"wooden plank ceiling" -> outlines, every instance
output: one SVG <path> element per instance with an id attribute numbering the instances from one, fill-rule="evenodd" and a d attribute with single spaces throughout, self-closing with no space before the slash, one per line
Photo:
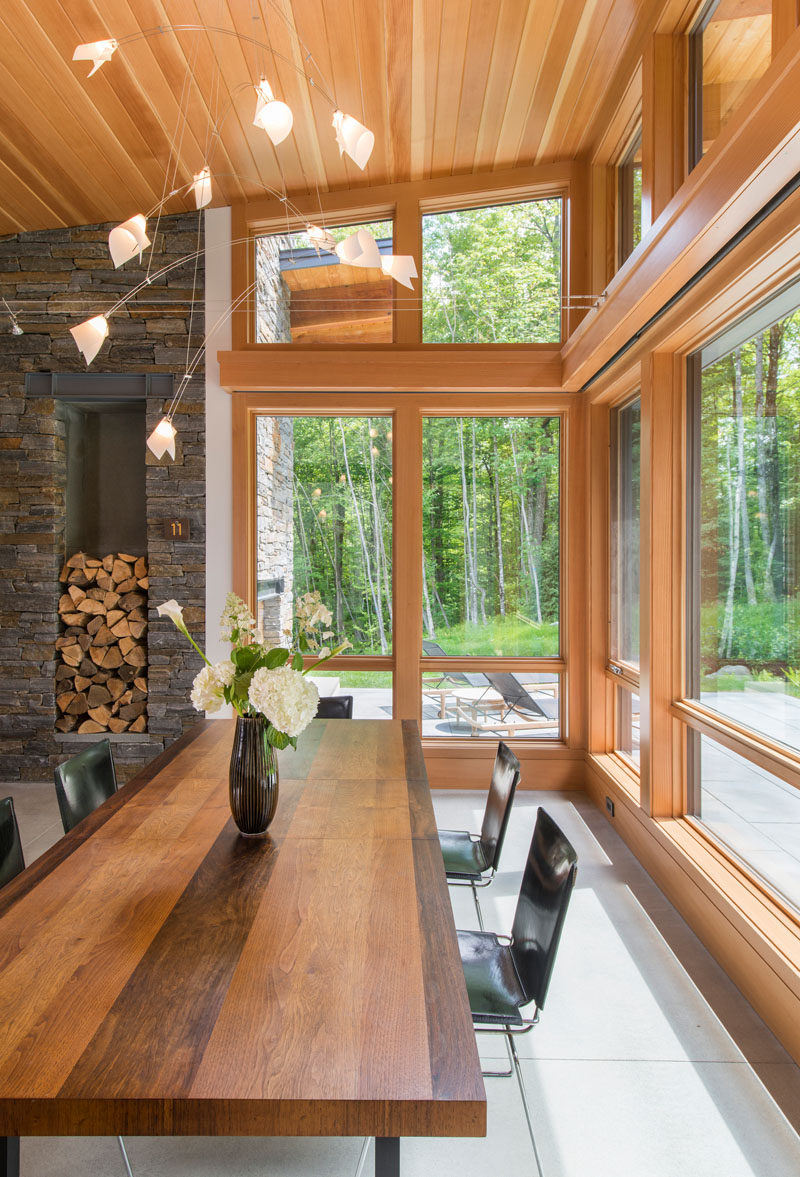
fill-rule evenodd
<path id="1" fill-rule="evenodd" d="M 15 0 L 0 6 L 0 233 L 119 220 L 150 209 L 208 163 L 214 176 L 214 205 L 261 196 L 268 190 L 304 193 L 507 168 L 589 155 L 635 69 L 644 37 L 654 26 L 667 0 L 113 0 Z M 376 134 L 375 148 L 365 172 L 339 154 L 331 126 L 331 107 L 302 74 L 304 63 L 310 75 Z M 252 122 L 255 106 L 254 84 L 263 73 L 294 112 L 294 131 L 277 149 Z M 70 60 L 77 44 L 108 38 L 129 39 L 91 79 L 89 63 Z M 200 30 L 136 37 L 143 31 L 182 24 L 205 26 Z M 193 207 L 191 195 L 169 199 L 167 212 Z M 270 47 L 211 31 L 216 26 Z M 170 165 L 172 144 L 177 134 L 177 163 Z"/>

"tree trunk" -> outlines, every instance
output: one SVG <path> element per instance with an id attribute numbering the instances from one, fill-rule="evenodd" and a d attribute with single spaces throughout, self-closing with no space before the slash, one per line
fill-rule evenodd
<path id="1" fill-rule="evenodd" d="M 427 571 L 424 550 L 422 556 L 422 565 L 424 616 L 425 626 L 427 634 L 430 639 L 435 640 L 435 631 L 430 601 L 427 579 Z"/>
<path id="2" fill-rule="evenodd" d="M 498 596 L 499 612 L 501 616 L 505 616 L 505 585 L 503 555 L 501 510 L 499 486 L 499 462 L 497 440 L 493 438 L 493 478 L 496 542 L 498 566 Z"/>
<path id="3" fill-rule="evenodd" d="M 746 486 L 745 426 L 743 404 L 741 348 L 734 355 L 734 410 L 737 434 L 737 494 L 741 516 L 741 539 L 745 584 L 748 604 L 753 607 L 757 602 L 752 571 L 749 515 Z"/>
<path id="4" fill-rule="evenodd" d="M 459 417 L 458 424 L 458 431 L 462 494 L 462 507 L 464 519 L 463 534 L 464 564 L 464 590 L 465 594 L 464 609 L 465 620 L 469 623 L 476 622 L 478 617 L 472 611 L 471 540 L 470 506 L 467 487 L 466 468 L 466 461 L 463 432 L 463 421 Z"/>
<path id="5" fill-rule="evenodd" d="M 376 586 L 373 575 L 373 570 L 360 511 L 350 469 L 346 438 L 341 418 L 337 418 L 341 434 L 343 450 L 343 457 L 347 482 L 351 495 L 353 510 L 361 545 L 364 570 L 376 617 L 381 653 L 386 654 L 388 650 L 382 612 L 380 607 L 379 590 Z"/>
<path id="6" fill-rule="evenodd" d="M 476 620 L 477 620 L 478 599 L 480 602 L 481 623 L 486 627 L 485 599 L 485 589 L 479 583 L 478 556 L 477 500 L 477 473 L 476 450 L 476 423 L 473 417 L 471 425 L 471 431 L 472 451 L 471 455 L 472 483 L 472 547 L 473 561 L 472 565 Z"/>
<path id="7" fill-rule="evenodd" d="M 771 576 L 769 554 L 772 542 L 767 485 L 767 449 L 768 443 L 765 416 L 764 391 L 764 335 L 759 333 L 755 341 L 755 368 L 754 377 L 755 389 L 757 485 L 759 510 L 758 515 L 762 540 L 766 557 L 764 569 L 763 588 L 766 599 L 774 600 L 774 588 Z"/>

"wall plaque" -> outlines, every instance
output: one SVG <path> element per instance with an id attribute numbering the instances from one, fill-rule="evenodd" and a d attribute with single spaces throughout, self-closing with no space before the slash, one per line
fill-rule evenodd
<path id="1" fill-rule="evenodd" d="M 176 541 L 181 540 L 185 541 L 190 539 L 190 527 L 188 518 L 172 518 L 164 521 L 164 535 L 166 539 Z"/>

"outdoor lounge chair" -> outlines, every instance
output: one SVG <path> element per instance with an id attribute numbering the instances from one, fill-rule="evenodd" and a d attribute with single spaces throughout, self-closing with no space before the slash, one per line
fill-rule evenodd
<path id="1" fill-rule="evenodd" d="M 423 687 L 423 696 L 439 699 L 439 718 L 443 719 L 447 718 L 447 700 L 454 692 L 453 688 L 461 686 L 476 688 L 488 689 L 489 682 L 485 674 L 446 670 L 440 672 L 440 677 L 437 683 Z M 443 649 L 436 641 L 427 640 L 422 642 L 424 655 L 431 657 L 449 657 Z"/>
<path id="2" fill-rule="evenodd" d="M 559 704 L 556 698 L 541 692 L 535 699 L 513 674 L 506 672 L 488 672 L 486 676 L 491 693 L 485 691 L 478 697 L 472 697 L 460 692 L 456 696 L 456 710 L 459 717 L 470 723 L 473 736 L 483 731 L 511 735 L 524 731 L 550 728 L 558 724 Z"/>

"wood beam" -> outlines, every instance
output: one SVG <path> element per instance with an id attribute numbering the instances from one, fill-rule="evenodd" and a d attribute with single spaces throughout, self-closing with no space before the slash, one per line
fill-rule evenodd
<path id="1" fill-rule="evenodd" d="M 642 138 L 642 229 L 643 235 L 658 218 L 682 183 L 685 177 L 684 97 L 686 42 L 684 37 L 659 34 L 653 36 L 647 45 L 643 60 Z"/>

